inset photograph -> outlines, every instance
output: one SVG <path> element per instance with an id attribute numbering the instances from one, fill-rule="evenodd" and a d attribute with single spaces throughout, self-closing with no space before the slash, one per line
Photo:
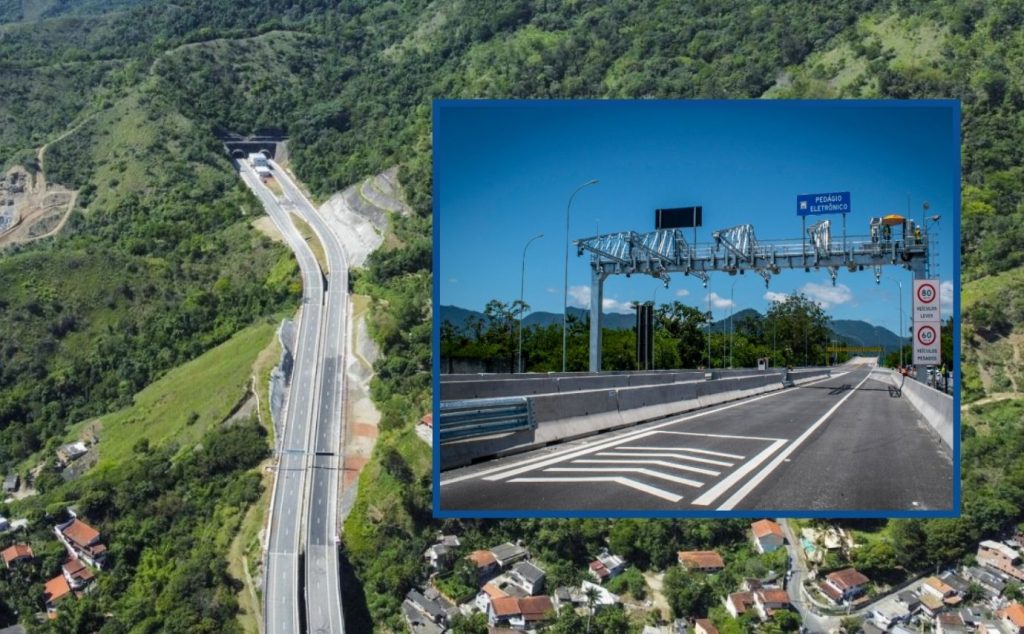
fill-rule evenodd
<path id="1" fill-rule="evenodd" d="M 434 306 L 434 512 L 439 517 L 624 516 L 949 517 L 959 515 L 959 104 L 955 101 L 644 101 L 439 101 L 434 104 L 435 233 Z"/>

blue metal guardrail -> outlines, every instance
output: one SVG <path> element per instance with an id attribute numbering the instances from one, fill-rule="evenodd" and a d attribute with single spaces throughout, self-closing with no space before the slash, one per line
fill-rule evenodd
<path id="1" fill-rule="evenodd" d="M 439 434 L 442 443 L 450 441 L 535 428 L 536 426 L 530 401 L 526 396 L 456 400 L 440 401 L 440 411 Z"/>

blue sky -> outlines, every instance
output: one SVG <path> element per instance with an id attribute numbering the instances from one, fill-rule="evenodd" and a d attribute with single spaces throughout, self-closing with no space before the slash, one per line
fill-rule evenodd
<path id="1" fill-rule="evenodd" d="M 893 213 L 906 215 L 909 195 L 911 217 L 920 220 L 924 200 L 942 219 L 931 227 L 939 247 L 932 274 L 942 280 L 946 314 L 951 314 L 954 277 L 954 215 L 957 209 L 959 144 L 954 135 L 954 111 L 950 103 L 742 101 L 500 102 L 440 103 L 435 120 L 435 204 L 439 266 L 435 276 L 440 302 L 480 311 L 490 298 L 510 302 L 519 297 L 523 248 L 531 237 L 543 233 L 527 250 L 525 299 L 532 309 L 562 313 L 566 204 L 572 191 L 592 178 L 601 181 L 577 194 L 572 205 L 569 239 L 622 230 L 652 231 L 655 208 L 703 205 L 704 223 L 698 231 L 698 243 L 710 241 L 712 230 L 750 223 L 759 241 L 800 238 L 802 221 L 796 213 L 797 194 L 850 191 L 852 212 L 846 217 L 848 236 L 868 235 L 868 218 Z M 713 274 L 706 290 L 696 278 L 673 274 L 669 289 L 650 276 L 613 276 L 605 283 L 605 311 L 627 313 L 630 300 L 680 301 L 706 309 L 709 291 L 715 319 L 749 306 L 764 313 L 770 298 L 801 291 L 822 304 L 834 319 L 861 319 L 896 331 L 898 323 L 898 280 L 903 280 L 904 321 L 909 322 L 911 272 L 897 267 L 884 267 L 881 285 L 876 285 L 871 270 L 851 274 L 841 269 L 835 288 L 826 271 L 783 270 L 766 289 L 760 276 Z M 589 256 L 577 257 L 574 246 L 569 254 L 569 305 L 589 305 Z M 841 236 L 842 216 L 832 215 L 833 237 Z"/>

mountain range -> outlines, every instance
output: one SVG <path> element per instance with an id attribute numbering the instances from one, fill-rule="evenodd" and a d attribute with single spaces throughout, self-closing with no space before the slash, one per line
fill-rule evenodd
<path id="1" fill-rule="evenodd" d="M 831 321 L 831 327 L 839 339 L 852 346 L 882 346 L 886 352 L 899 349 L 901 342 L 900 337 L 889 329 L 860 320 L 837 319 Z M 458 328 L 464 327 L 471 318 L 486 320 L 482 312 L 472 310 L 450 305 L 441 305 L 440 317 L 442 321 L 447 321 Z M 542 327 L 554 324 L 561 324 L 562 317 L 560 313 L 537 311 L 524 316 L 523 323 L 526 327 L 537 325 Z M 634 314 L 612 313 L 603 313 L 604 327 L 615 330 L 633 328 L 635 324 Z M 761 318 L 762 314 L 755 309 L 747 308 L 733 312 L 732 321 L 734 326 L 749 317 Z M 710 327 L 711 332 L 729 332 L 729 316 L 712 323 Z M 588 319 L 589 311 L 581 308 L 569 307 L 569 315 L 581 320 Z M 902 344 L 910 343 L 907 338 L 902 338 Z"/>

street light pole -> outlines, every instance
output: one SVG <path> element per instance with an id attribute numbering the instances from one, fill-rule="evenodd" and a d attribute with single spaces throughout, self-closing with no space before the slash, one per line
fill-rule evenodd
<path id="1" fill-rule="evenodd" d="M 734 289 L 736 281 L 735 279 L 730 288 L 730 304 L 729 327 L 730 332 L 729 343 L 729 367 L 732 368 L 733 366 L 734 332 L 733 325 L 733 318 L 734 304 L 733 300 L 734 296 Z"/>
<path id="2" fill-rule="evenodd" d="M 524 308 L 525 263 L 527 250 L 530 244 L 535 240 L 543 237 L 543 233 L 530 238 L 524 247 L 522 259 L 521 282 L 519 321 L 518 346 L 517 351 L 518 369 L 518 373 L 523 373 L 522 342 L 522 324 Z"/>
<path id="3" fill-rule="evenodd" d="M 899 324 L 898 329 L 899 333 L 900 361 L 900 368 L 902 372 L 904 365 L 903 327 L 902 300 L 902 281 L 897 279 L 899 288 Z"/>
<path id="4" fill-rule="evenodd" d="M 598 183 L 598 179 L 593 179 L 577 187 L 571 195 L 568 200 L 566 212 L 565 250 L 564 265 L 563 302 L 562 347 L 562 373 L 566 372 L 567 364 L 567 287 L 569 240 L 570 214 L 572 201 L 578 192 L 584 188 Z"/>
<path id="5" fill-rule="evenodd" d="M 651 370 L 656 369 L 655 353 L 656 347 L 656 295 L 660 287 L 656 286 L 652 295 L 652 331 L 651 335 L 652 341 L 651 349 L 650 353 L 651 357 Z"/>

